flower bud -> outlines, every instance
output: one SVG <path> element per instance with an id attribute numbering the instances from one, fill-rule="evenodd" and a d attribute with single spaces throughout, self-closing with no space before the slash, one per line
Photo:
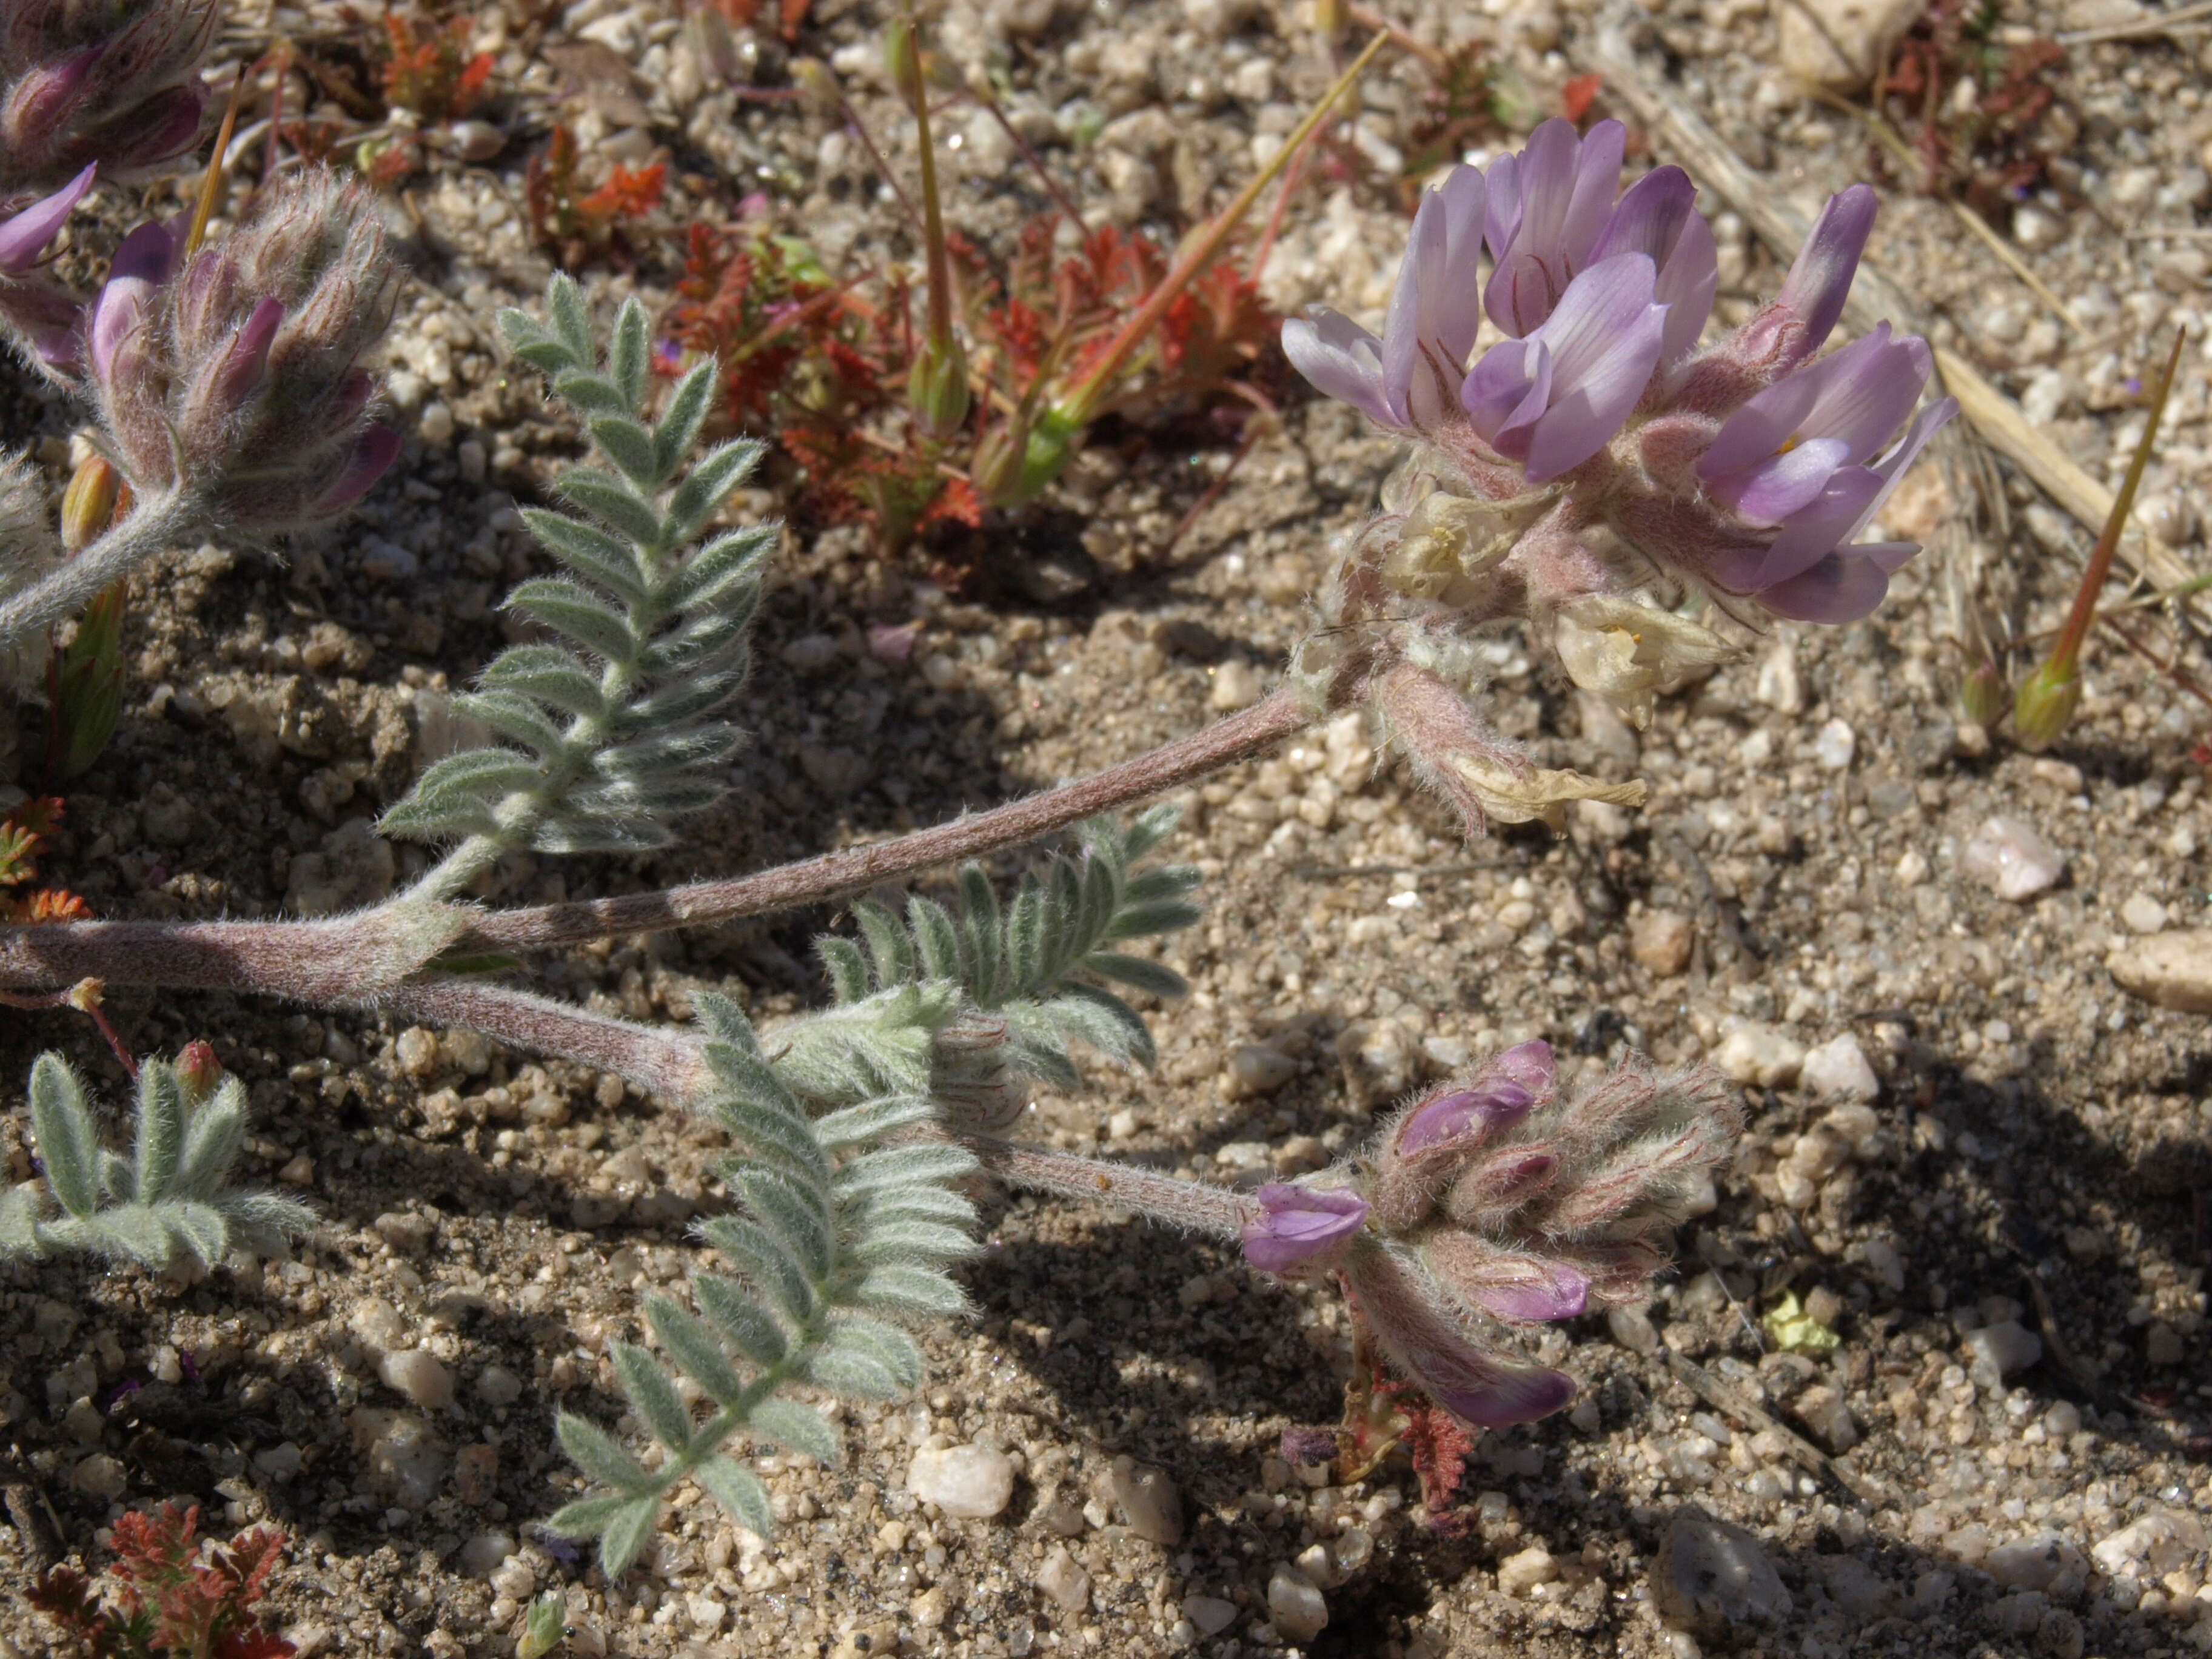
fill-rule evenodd
<path id="1" fill-rule="evenodd" d="M 1564 1373 L 1485 1352 L 1468 1341 L 1456 1321 L 1435 1304 L 1436 1289 L 1425 1285 L 1392 1253 L 1372 1247 L 1349 1252 L 1344 1272 L 1358 1316 L 1391 1359 L 1440 1407 L 1470 1425 L 1493 1427 L 1534 1421 L 1562 1408 L 1573 1396 L 1575 1382 Z"/>
<path id="2" fill-rule="evenodd" d="M 910 109 L 923 93 L 921 54 L 915 26 L 909 18 L 896 17 L 887 25 L 884 37 L 884 65 L 893 88 Z"/>
<path id="3" fill-rule="evenodd" d="M 96 454 L 88 456 L 76 471 L 64 494 L 61 513 L 61 533 L 64 551 L 75 555 L 105 532 L 113 523 L 121 496 L 122 477 L 106 459 Z"/>
<path id="4" fill-rule="evenodd" d="M 196 72 L 222 10 L 214 0 L 19 0 L 0 31 L 0 200 L 52 188 L 94 162 L 112 178 L 129 178 L 185 153 L 197 139 L 207 100 Z"/>
<path id="5" fill-rule="evenodd" d="M 926 336 L 913 362 L 908 380 L 908 404 L 924 432 L 933 437 L 943 439 L 958 432 L 965 423 L 971 404 L 966 356 L 957 337 L 948 331 L 940 338 Z"/>
<path id="6" fill-rule="evenodd" d="M 2014 708 L 2014 734 L 2018 741 L 2029 749 L 2041 749 L 2056 741 L 2069 723 L 2081 696 L 2081 681 L 2074 665 L 2054 659 L 2037 669 L 2020 687 Z"/>
<path id="7" fill-rule="evenodd" d="M 173 1069 L 189 1101 L 196 1103 L 208 1097 L 221 1081 L 224 1072 L 210 1043 L 204 1040 L 194 1040 L 180 1050 Z"/>
<path id="8" fill-rule="evenodd" d="M 1250 1264 L 1263 1272 L 1281 1273 L 1332 1266 L 1362 1226 L 1370 1208 L 1366 1201 L 1348 1189 L 1319 1189 L 1273 1182 L 1261 1187 L 1255 1194 L 1261 1211 L 1246 1222 L 1243 1232 L 1243 1252 Z"/>
<path id="9" fill-rule="evenodd" d="M 247 532 L 281 532 L 335 514 L 366 492 L 397 454 L 398 435 L 362 418 L 374 381 L 357 364 L 387 325 L 397 283 L 384 238 L 366 191 L 319 168 L 266 189 L 246 220 L 229 235 L 185 258 L 174 227 L 145 224 L 125 239 L 86 330 L 94 388 L 118 464 L 141 497 L 181 487 L 199 495 L 213 516 Z"/>
<path id="10" fill-rule="evenodd" d="M 1571 1264 L 1533 1253 L 1501 1247 L 1471 1231 L 1449 1228 L 1431 1237 L 1426 1248 L 1428 1263 L 1446 1291 L 1467 1306 L 1514 1322 L 1545 1322 L 1578 1316 L 1586 1310 L 1590 1285 L 1589 1279 Z"/>
<path id="11" fill-rule="evenodd" d="M 1984 660 L 1967 674 L 1960 687 L 1960 709 L 1966 719 L 1984 727 L 1992 727 L 2001 720 L 2012 705 L 2012 692 L 2002 671 L 1994 660 Z"/>

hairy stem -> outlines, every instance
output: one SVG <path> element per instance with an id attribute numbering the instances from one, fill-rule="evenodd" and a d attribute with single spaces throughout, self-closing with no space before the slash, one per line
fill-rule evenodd
<path id="1" fill-rule="evenodd" d="M 1258 1213 L 1258 1203 L 1244 1194 L 1203 1182 L 1181 1179 L 1131 1165 L 1053 1152 L 984 1135 L 957 1135 L 957 1142 L 975 1153 L 990 1172 L 1012 1183 L 1025 1188 L 1082 1198 L 1133 1211 L 1168 1224 L 1227 1239 L 1238 1239 L 1247 1221 Z"/>
<path id="2" fill-rule="evenodd" d="M 134 513 L 41 579 L 0 603 L 0 643 L 20 640 L 40 629 L 75 616 L 101 590 L 172 546 L 201 518 L 198 502 L 181 489 L 144 501 Z"/>
<path id="3" fill-rule="evenodd" d="M 517 1048 L 593 1066 L 687 1106 L 696 1106 L 715 1084 L 696 1040 L 673 1030 L 628 1022 L 498 984 L 453 981 L 401 986 L 374 999 L 374 1005 L 402 1017 L 441 1025 L 469 1027 Z"/>
<path id="4" fill-rule="evenodd" d="M 354 1005 L 400 991 L 459 988 L 398 985 L 437 951 L 489 952 L 549 948 L 615 935 L 655 932 L 797 908 L 1036 839 L 1086 818 L 1175 789 L 1265 750 L 1309 726 L 1314 714 L 1290 690 L 1279 690 L 1250 708 L 1139 758 L 1031 798 L 915 834 L 742 877 L 653 892 L 474 916 L 443 907 L 390 903 L 359 915 L 318 922 L 81 922 L 0 928 L 0 988 L 51 988 L 94 976 L 112 985 L 213 988 L 292 997 L 320 1006 Z M 437 915 L 453 919 L 450 933 L 418 925 Z"/>
<path id="5" fill-rule="evenodd" d="M 662 891 L 513 910 L 482 917 L 462 936 L 460 948 L 490 951 L 540 949 L 610 936 L 713 923 L 804 906 L 1034 840 L 1087 818 L 1183 786 L 1273 746 L 1307 726 L 1314 716 L 1291 690 L 1279 689 L 1261 702 L 1197 733 L 1125 763 L 1021 801 L 884 842 L 829 854 L 742 878 L 700 883 Z M 3 947 L 0 948 L 0 982 L 8 982 Z"/>

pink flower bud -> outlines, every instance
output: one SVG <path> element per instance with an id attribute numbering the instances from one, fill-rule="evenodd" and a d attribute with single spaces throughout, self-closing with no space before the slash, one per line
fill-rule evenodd
<path id="1" fill-rule="evenodd" d="M 1256 1194 L 1261 1211 L 1246 1221 L 1242 1237 L 1247 1261 L 1263 1272 L 1280 1273 L 1331 1266 L 1360 1230 L 1370 1207 L 1365 1200 L 1349 1189 L 1318 1189 L 1274 1182 L 1260 1187 Z"/>
<path id="2" fill-rule="evenodd" d="M 1444 1141 L 1479 1137 L 1492 1128 L 1508 1126 L 1526 1115 L 1535 1098 L 1529 1090 L 1509 1078 L 1498 1076 L 1475 1089 L 1459 1090 L 1437 1097 L 1419 1108 L 1403 1122 L 1395 1145 L 1400 1155 L 1409 1155 Z"/>
<path id="3" fill-rule="evenodd" d="M 273 184 L 236 229 L 179 266 L 177 238 L 166 226 L 143 226 L 126 239 L 92 313 L 88 337 L 95 392 L 116 456 L 141 497 L 181 486 L 198 493 L 216 518 L 247 531 L 279 532 L 329 515 L 360 498 L 388 467 L 399 448 L 397 434 L 364 418 L 373 384 L 356 364 L 387 325 L 396 276 L 367 192 L 319 169 Z"/>
<path id="4" fill-rule="evenodd" d="M 1470 1231 L 1447 1229 L 1432 1236 L 1426 1248 L 1429 1264 L 1448 1291 L 1464 1304 L 1505 1320 L 1519 1322 L 1545 1322 L 1577 1316 L 1586 1310 L 1589 1289 L 1589 1279 L 1568 1262 L 1528 1251 L 1502 1248 Z"/>

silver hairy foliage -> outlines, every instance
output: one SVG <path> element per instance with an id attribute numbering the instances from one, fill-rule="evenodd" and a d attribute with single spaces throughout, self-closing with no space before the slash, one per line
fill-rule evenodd
<path id="1" fill-rule="evenodd" d="M 79 1079 L 58 1056 L 47 1053 L 33 1067 L 29 1093 L 32 1127 L 47 1191 L 60 1208 L 51 1215 L 36 1183 L 26 1182 L 0 1194 L 0 1259 L 84 1252 L 161 1268 L 189 1255 L 212 1267 L 240 1234 L 255 1241 L 307 1230 L 315 1221 L 314 1212 L 296 1201 L 268 1192 L 229 1190 L 225 1185 L 244 1142 L 247 1121 L 245 1090 L 237 1079 L 228 1079 L 207 1097 L 197 1100 L 173 1068 L 153 1059 L 142 1064 L 137 1084 L 133 1151 L 128 1158 L 106 1148 Z"/>
<path id="2" fill-rule="evenodd" d="M 726 787 L 713 773 L 740 742 L 738 728 L 718 715 L 749 670 L 748 631 L 776 525 L 729 530 L 694 545 L 718 510 L 757 465 L 762 446 L 744 441 L 720 444 L 686 467 L 709 409 L 718 371 L 710 359 L 676 383 L 658 420 L 642 417 L 651 380 L 647 316 L 635 298 L 622 307 L 602 363 L 579 289 L 558 274 L 547 289 L 545 324 L 508 308 L 499 322 L 516 356 L 550 375 L 554 392 L 580 413 L 607 466 L 574 467 L 556 478 L 555 489 L 578 514 L 526 508 L 524 521 L 566 574 L 521 582 L 505 603 L 554 637 L 508 648 L 487 667 L 478 689 L 456 700 L 456 712 L 482 721 L 507 742 L 451 756 L 434 764 L 380 824 L 386 834 L 463 841 L 425 884 L 448 893 L 503 852 L 641 851 L 667 843 L 669 818 L 712 804 Z"/>

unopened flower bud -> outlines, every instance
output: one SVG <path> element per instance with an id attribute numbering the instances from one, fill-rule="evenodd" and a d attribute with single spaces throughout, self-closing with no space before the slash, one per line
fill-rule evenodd
<path id="1" fill-rule="evenodd" d="M 933 437 L 944 438 L 959 431 L 965 423 L 971 404 L 967 359 L 957 336 L 948 332 L 941 337 L 925 337 L 914 360 L 908 380 L 908 404 L 923 430 Z"/>
<path id="2" fill-rule="evenodd" d="M 923 93 L 921 53 L 914 24 L 909 18 L 896 17 L 886 26 L 884 37 L 884 65 L 893 88 L 910 108 Z"/>
<path id="3" fill-rule="evenodd" d="M 1565 1373 L 1485 1352 L 1468 1341 L 1455 1322 L 1432 1304 L 1433 1294 L 1396 1255 L 1377 1247 L 1351 1251 L 1344 1271 L 1359 1316 L 1394 1363 L 1445 1410 L 1476 1426 L 1494 1427 L 1536 1420 L 1563 1407 L 1572 1398 L 1575 1384 Z"/>
<path id="4" fill-rule="evenodd" d="M 1365 1200 L 1349 1189 L 1318 1189 L 1273 1182 L 1261 1187 L 1255 1194 L 1261 1209 L 1243 1228 L 1243 1251 L 1249 1263 L 1264 1273 L 1282 1273 L 1332 1265 L 1363 1226 L 1370 1207 Z"/>
<path id="5" fill-rule="evenodd" d="M 194 1040 L 179 1052 L 173 1067 L 176 1077 L 190 1100 L 197 1103 L 210 1095 L 222 1078 L 223 1070 L 211 1045 L 204 1040 Z"/>
<path id="6" fill-rule="evenodd" d="M 1985 660 L 1966 675 L 1960 690 L 1960 709 L 1966 719 L 1985 727 L 1994 726 L 2010 709 L 2013 693 L 2002 670 L 1994 660 Z"/>
<path id="7" fill-rule="evenodd" d="M 2016 739 L 2026 747 L 2038 750 L 2054 743 L 2068 726 L 2081 697 L 2081 684 L 2075 665 L 2054 659 L 2040 666 L 2021 685 L 2014 706 L 2014 728 Z"/>
<path id="8" fill-rule="evenodd" d="M 122 482 L 119 473 L 104 457 L 94 454 L 88 456 L 76 469 L 64 494 L 61 512 L 61 535 L 64 551 L 74 555 L 105 533 L 113 522 L 121 495 Z"/>
<path id="9" fill-rule="evenodd" d="M 1429 1264 L 1449 1292 L 1466 1304 L 1508 1321 L 1531 1323 L 1577 1317 L 1586 1310 L 1590 1285 L 1588 1277 L 1570 1264 L 1528 1251 L 1501 1247 L 1471 1231 L 1449 1228 L 1432 1236 L 1425 1249 Z"/>
<path id="10" fill-rule="evenodd" d="M 366 492 L 398 453 L 398 435 L 362 418 L 374 382 L 357 362 L 383 332 L 390 316 L 396 276 L 367 192 L 319 168 L 264 190 L 247 220 L 224 239 L 185 258 L 176 227 L 145 224 L 125 239 L 86 330 L 94 386 L 118 463 L 142 497 L 182 487 L 199 495 L 215 517 L 246 531 L 283 531 L 337 513 Z"/>

